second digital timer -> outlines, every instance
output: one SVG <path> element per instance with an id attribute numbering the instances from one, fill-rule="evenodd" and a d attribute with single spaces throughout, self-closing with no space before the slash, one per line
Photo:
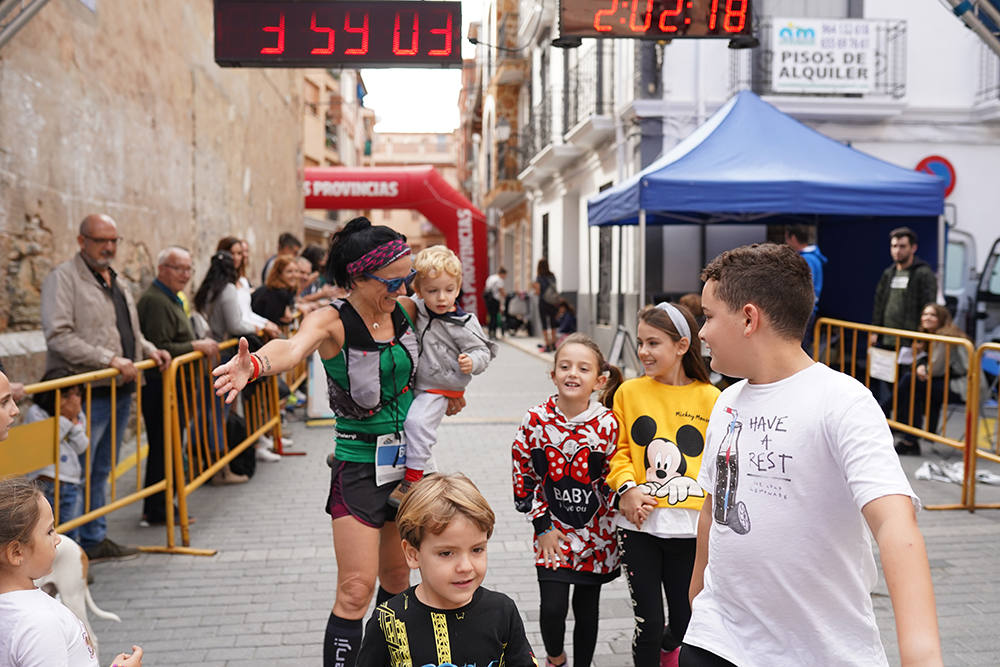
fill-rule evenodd
<path id="1" fill-rule="evenodd" d="M 659 39 L 685 37 L 731 37 L 741 34 L 749 34 L 751 25 L 751 3 L 747 0 L 563 0 L 560 6 L 560 34 L 564 36 L 595 37 L 631 37 Z"/>

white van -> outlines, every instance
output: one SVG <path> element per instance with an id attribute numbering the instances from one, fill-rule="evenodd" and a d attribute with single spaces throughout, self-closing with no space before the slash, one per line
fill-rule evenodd
<path id="1" fill-rule="evenodd" d="M 994 240 L 989 254 L 981 271 L 977 271 L 975 266 L 976 250 L 974 237 L 967 232 L 953 228 L 948 230 L 948 238 L 945 261 L 944 293 L 946 305 L 955 315 L 956 325 L 965 330 L 976 345 L 986 342 L 1000 342 L 1000 238 Z"/>

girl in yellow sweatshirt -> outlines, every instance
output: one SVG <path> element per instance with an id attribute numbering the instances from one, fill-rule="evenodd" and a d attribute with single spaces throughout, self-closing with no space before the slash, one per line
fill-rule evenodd
<path id="1" fill-rule="evenodd" d="M 628 580 L 636 622 L 633 650 L 634 666 L 677 665 L 677 654 L 691 614 L 688 592 L 695 555 L 698 516 L 705 496 L 696 480 L 701 466 L 706 425 L 720 390 L 712 386 L 700 350 L 696 321 L 686 307 L 666 302 L 640 310 L 637 333 L 638 351 L 646 375 L 624 382 L 614 396 L 613 411 L 619 422 L 619 438 L 606 481 L 614 492 L 619 512 L 615 517 L 622 560 Z M 670 626 L 664 627 L 665 617 L 661 590 L 666 592 Z"/>

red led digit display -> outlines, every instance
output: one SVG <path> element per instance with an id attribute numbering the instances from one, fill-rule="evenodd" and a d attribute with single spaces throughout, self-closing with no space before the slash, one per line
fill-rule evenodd
<path id="1" fill-rule="evenodd" d="M 655 39 L 696 38 L 730 38 L 740 35 L 750 35 L 752 26 L 752 2 L 748 0 L 560 0 L 560 35 L 564 37 L 621 37 Z"/>
<path id="2" fill-rule="evenodd" d="M 456 1 L 367 0 L 362 2 L 336 0 L 301 2 L 294 0 L 214 0 L 215 20 L 215 60 L 220 66 L 285 67 L 327 67 L 339 65 L 362 68 L 387 67 L 461 67 L 461 3 Z"/>

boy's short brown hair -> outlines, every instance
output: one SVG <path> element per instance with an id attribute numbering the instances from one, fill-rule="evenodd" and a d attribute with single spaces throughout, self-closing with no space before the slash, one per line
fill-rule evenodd
<path id="1" fill-rule="evenodd" d="M 423 537 L 429 533 L 437 535 L 444 531 L 457 514 L 461 513 L 490 537 L 493 531 L 495 520 L 494 512 L 473 482 L 461 474 L 436 474 L 425 477 L 416 483 L 400 505 L 396 520 L 400 537 L 419 550 Z"/>
<path id="2" fill-rule="evenodd" d="M 761 310 L 778 335 L 788 339 L 801 340 L 814 306 L 815 296 L 809 266 L 799 254 L 787 245 L 766 243 L 743 246 L 723 252 L 704 268 L 700 276 L 702 281 L 717 280 L 715 295 L 733 311 L 738 311 L 751 302 Z"/>
<path id="3" fill-rule="evenodd" d="M 452 250 L 443 245 L 435 245 L 422 250 L 415 256 L 413 266 L 417 274 L 414 281 L 414 287 L 418 292 L 422 278 L 432 278 L 444 273 L 456 279 L 459 288 L 462 284 L 462 262 Z"/>

